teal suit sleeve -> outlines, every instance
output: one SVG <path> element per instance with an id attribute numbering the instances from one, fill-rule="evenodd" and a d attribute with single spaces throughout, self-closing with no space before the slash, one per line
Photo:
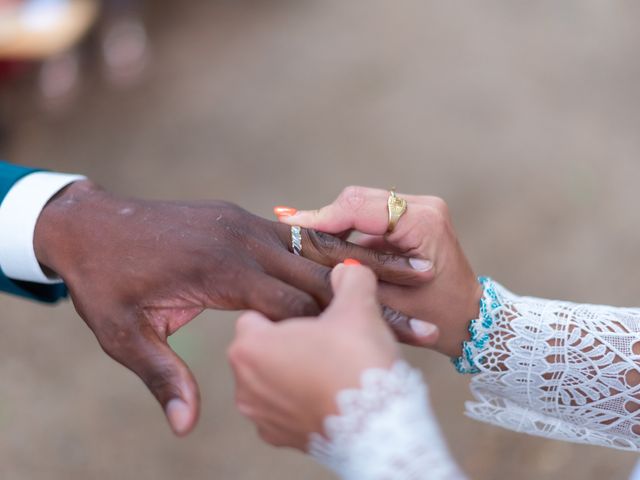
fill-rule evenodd
<path id="1" fill-rule="evenodd" d="M 62 284 L 48 285 L 18 281 L 7 278 L 0 270 L 0 291 L 5 292 L 34 300 L 50 303 L 55 302 L 62 298 L 66 297 L 67 293 L 66 287 Z M 14 165 L 0 161 L 0 204 L 14 184 L 23 177 L 38 170 Z M 0 236 L 8 233 L 6 232 L 0 232 Z"/>

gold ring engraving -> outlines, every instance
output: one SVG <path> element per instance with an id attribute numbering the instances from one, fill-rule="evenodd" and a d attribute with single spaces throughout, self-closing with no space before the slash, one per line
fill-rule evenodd
<path id="1" fill-rule="evenodd" d="M 388 209 L 389 221 L 388 226 L 387 233 L 391 233 L 395 228 L 398 222 L 402 215 L 406 212 L 407 208 L 407 201 L 397 196 L 396 197 L 395 189 L 391 189 L 387 204 L 388 204 Z"/>

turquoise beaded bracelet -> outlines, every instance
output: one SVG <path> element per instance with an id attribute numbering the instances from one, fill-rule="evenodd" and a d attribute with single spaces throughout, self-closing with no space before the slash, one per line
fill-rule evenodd
<path id="1" fill-rule="evenodd" d="M 462 355 L 452 360 L 457 371 L 462 374 L 473 374 L 481 372 L 478 366 L 483 360 L 482 352 L 485 348 L 489 339 L 494 321 L 493 312 L 502 305 L 495 290 L 494 282 L 489 277 L 479 277 L 478 280 L 483 287 L 483 294 L 480 301 L 480 314 L 478 318 L 471 321 L 468 328 L 471 338 L 469 341 L 464 341 L 462 345 Z"/>

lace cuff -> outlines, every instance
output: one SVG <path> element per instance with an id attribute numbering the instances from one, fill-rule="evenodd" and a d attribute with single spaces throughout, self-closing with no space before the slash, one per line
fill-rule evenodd
<path id="1" fill-rule="evenodd" d="M 472 379 L 471 390 L 476 401 L 466 403 L 466 414 L 472 418 L 520 432 L 567 441 L 591 444 L 636 451 L 640 450 L 640 322 L 640 309 L 587 305 L 517 296 L 488 279 L 484 289 L 492 288 L 495 295 L 486 309 L 491 321 L 485 344 L 471 353 L 471 364 L 481 373 Z"/>
<path id="2" fill-rule="evenodd" d="M 337 400 L 339 415 L 327 417 L 324 422 L 326 437 L 313 433 L 310 438 L 309 453 L 317 460 L 335 472 L 344 480 L 427 480 L 460 480 L 464 478 L 450 456 L 429 405 L 427 386 L 422 380 L 421 374 L 403 361 L 399 361 L 390 370 L 372 369 L 362 372 L 361 389 L 345 390 L 338 393 Z"/>
<path id="3" fill-rule="evenodd" d="M 493 281 L 487 277 L 479 277 L 478 279 L 483 288 L 483 294 L 481 298 L 479 308 L 480 314 L 479 318 L 472 320 L 469 325 L 470 340 L 462 342 L 462 355 L 452 360 L 457 371 L 463 374 L 470 374 L 479 373 L 480 370 L 477 364 L 483 360 L 482 351 L 487 347 L 494 324 L 494 318 L 492 314 L 501 306 L 500 300 L 495 290 Z"/>

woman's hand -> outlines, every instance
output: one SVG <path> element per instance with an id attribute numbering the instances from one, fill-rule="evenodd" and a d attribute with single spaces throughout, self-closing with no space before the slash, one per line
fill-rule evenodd
<path id="1" fill-rule="evenodd" d="M 337 413 L 336 395 L 340 390 L 359 387 L 361 373 L 368 368 L 389 368 L 401 355 L 389 329 L 382 318 L 376 298 L 376 279 L 371 271 L 361 266 L 338 265 L 332 272 L 331 280 L 335 296 L 329 308 L 317 318 L 298 318 L 275 324 L 259 313 L 249 311 L 238 320 L 236 338 L 227 353 L 236 378 L 236 404 L 239 411 L 254 422 L 262 439 L 275 446 L 287 446 L 306 451 L 310 433 L 323 433 L 323 421 L 326 416 Z"/>
<path id="2" fill-rule="evenodd" d="M 347 187 L 333 203 L 318 210 L 310 211 L 298 211 L 291 215 L 283 215 L 279 217 L 282 222 L 342 236 L 353 230 L 366 234 L 357 243 L 383 253 L 390 252 L 412 258 L 409 262 L 418 270 L 430 275 L 430 279 L 421 286 L 382 285 L 379 291 L 380 300 L 385 304 L 417 319 L 433 323 L 439 327 L 440 333 L 435 349 L 450 356 L 460 356 L 462 341 L 470 338 L 467 329 L 469 321 L 479 315 L 479 302 L 482 290 L 456 236 L 446 203 L 438 197 L 397 194 L 408 202 L 407 212 L 401 217 L 393 233 L 387 233 L 388 223 L 387 200 L 390 192 L 382 190 L 362 187 Z M 423 325 L 412 320 L 412 326 L 419 330 Z"/>

